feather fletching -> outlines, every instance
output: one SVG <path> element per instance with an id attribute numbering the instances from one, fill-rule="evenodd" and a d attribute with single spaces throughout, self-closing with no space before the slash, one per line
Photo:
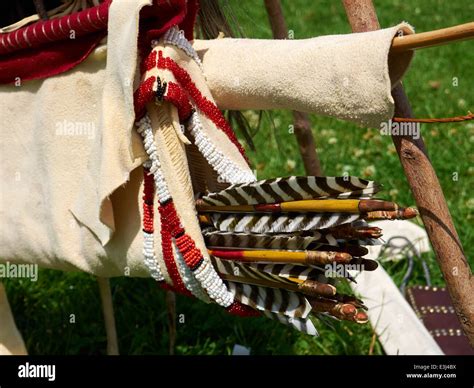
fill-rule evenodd
<path id="1" fill-rule="evenodd" d="M 201 199 L 209 205 L 220 206 L 251 205 L 277 203 L 288 201 L 322 198 L 369 198 L 374 194 L 380 190 L 381 186 L 372 181 L 368 181 L 355 177 L 316 177 L 312 176 L 304 177 L 292 176 L 287 178 L 279 178 L 241 184 L 235 184 L 224 190 L 206 195 Z"/>
<path id="2" fill-rule="evenodd" d="M 352 222 L 360 218 L 361 214 L 351 213 L 323 213 L 301 214 L 290 213 L 286 214 L 267 214 L 245 213 L 210 213 L 209 217 L 214 227 L 221 231 L 260 233 L 290 233 L 315 230 L 325 228 L 331 228 L 343 224 Z"/>
<path id="3" fill-rule="evenodd" d="M 312 336 L 319 336 L 318 332 L 313 323 L 309 318 L 305 319 L 288 317 L 281 314 L 277 314 L 265 311 L 264 314 L 267 317 L 271 319 L 276 320 L 285 325 L 293 327 L 299 331 Z"/>
<path id="4" fill-rule="evenodd" d="M 229 291 L 233 294 L 235 299 L 242 303 L 260 311 L 284 315 L 291 318 L 306 318 L 312 310 L 311 306 L 305 297 L 300 294 L 280 289 L 264 287 L 241 283 L 233 282 L 228 282 Z"/>

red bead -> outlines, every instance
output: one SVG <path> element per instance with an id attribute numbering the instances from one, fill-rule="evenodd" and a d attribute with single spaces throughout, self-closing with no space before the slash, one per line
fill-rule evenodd
<path id="1" fill-rule="evenodd" d="M 177 84 L 173 82 L 168 82 L 168 88 L 167 93 L 165 96 L 165 100 L 170 102 L 176 106 L 178 110 L 178 114 L 181 121 L 184 121 L 189 118 L 192 110 L 192 107 L 186 94 L 182 88 Z"/>
<path id="2" fill-rule="evenodd" d="M 234 301 L 230 306 L 226 308 L 227 312 L 231 314 L 243 317 L 253 317 L 261 315 L 259 314 L 261 313 L 256 310 L 255 310 L 249 306 L 243 304 L 237 301 Z"/>
<path id="3" fill-rule="evenodd" d="M 186 288 L 179 273 L 179 271 L 176 265 L 174 258 L 172 246 L 172 235 L 170 232 L 169 225 L 166 221 L 170 215 L 173 216 L 174 205 L 171 200 L 165 205 L 159 207 L 161 222 L 162 250 L 165 263 L 169 274 L 173 282 L 173 286 L 181 293 L 188 295 L 191 295 L 189 291 Z"/>
<path id="4" fill-rule="evenodd" d="M 156 80 L 156 76 L 151 76 L 140 84 L 139 88 L 135 91 L 134 96 L 134 104 L 136 120 L 137 120 L 144 116 L 146 109 L 146 105 L 154 98 L 153 86 Z"/>
<path id="5" fill-rule="evenodd" d="M 145 60 L 142 63 L 141 70 L 141 74 L 143 74 L 147 71 L 151 70 L 152 69 L 156 66 L 157 58 L 157 52 L 154 50 L 152 50 Z"/>

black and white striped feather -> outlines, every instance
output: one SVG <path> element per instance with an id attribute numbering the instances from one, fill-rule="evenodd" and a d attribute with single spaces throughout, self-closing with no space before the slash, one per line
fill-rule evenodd
<path id="1" fill-rule="evenodd" d="M 209 205 L 220 206 L 250 205 L 276 203 L 289 201 L 322 198 L 369 198 L 379 191 L 381 186 L 373 181 L 369 181 L 354 177 L 334 177 L 293 176 L 285 178 L 279 178 L 259 181 L 250 183 L 236 184 L 222 191 L 211 193 L 203 197 L 202 200 Z"/>
<path id="2" fill-rule="evenodd" d="M 287 279 L 267 272 L 263 272 L 258 269 L 253 267 L 248 264 L 244 263 L 240 263 L 236 261 L 222 260 L 219 258 L 211 256 L 211 260 L 219 273 L 239 277 L 250 278 L 259 280 L 272 281 L 272 282 L 284 284 L 284 283 L 293 285 L 294 283 Z"/>
<path id="3" fill-rule="evenodd" d="M 240 302 L 253 308 L 260 311 L 284 315 L 293 318 L 306 318 L 312 310 L 311 306 L 305 297 L 298 293 L 288 291 L 283 289 L 264 287 L 231 281 L 227 281 L 229 291 L 233 294 L 234 298 Z"/>
<path id="4" fill-rule="evenodd" d="M 301 318 L 295 318 L 284 316 L 286 315 L 271 313 L 266 311 L 262 313 L 267 317 L 271 319 L 276 320 L 285 325 L 293 327 L 299 331 L 312 336 L 320 336 L 312 321 L 308 318 L 305 319 Z"/>
<path id="5" fill-rule="evenodd" d="M 207 247 L 226 247 L 254 249 L 269 249 L 304 250 L 316 239 L 311 235 L 304 236 L 299 234 L 282 234 L 254 233 L 222 232 L 214 230 L 204 230 L 203 234 Z"/>
<path id="6" fill-rule="evenodd" d="M 285 325 L 290 326 L 302 332 L 313 336 L 317 336 L 318 332 L 314 326 L 313 322 L 309 319 L 308 315 L 309 313 L 304 316 L 299 317 L 294 314 L 291 316 L 281 313 L 278 308 L 272 308 L 271 303 L 273 302 L 264 301 L 267 299 L 267 291 L 273 289 L 232 282 L 227 282 L 229 290 L 233 294 L 235 299 L 241 303 L 261 311 L 268 318 L 273 319 Z"/>
<path id="7" fill-rule="evenodd" d="M 223 232 L 209 228 L 202 231 L 207 247 L 212 248 L 237 248 L 250 250 L 255 249 L 292 250 L 292 251 L 301 250 L 325 250 L 329 246 L 333 246 L 340 247 L 346 244 L 357 245 L 379 245 L 381 242 L 376 239 L 350 240 L 336 239 L 330 234 L 325 235 L 319 232 L 312 232 L 305 234 L 301 233 L 287 234 L 255 233 L 231 232 Z"/>
<path id="8" fill-rule="evenodd" d="M 320 213 L 302 214 L 298 213 L 276 214 L 240 213 L 210 213 L 209 217 L 213 225 L 217 230 L 222 231 L 253 233 L 290 233 L 316 230 L 326 228 L 331 228 L 343 224 L 353 222 L 362 216 L 356 213 Z"/>
<path id="9" fill-rule="evenodd" d="M 294 278 L 302 280 L 313 280 L 317 281 L 321 283 L 328 283 L 328 278 L 324 274 L 324 269 L 320 267 L 312 267 L 300 265 L 288 264 L 272 264 L 254 263 L 250 263 L 249 266 L 261 272 L 284 278 Z"/>

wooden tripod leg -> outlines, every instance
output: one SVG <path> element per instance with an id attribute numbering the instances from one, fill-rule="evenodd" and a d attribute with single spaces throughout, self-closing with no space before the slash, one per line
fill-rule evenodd
<path id="1" fill-rule="evenodd" d="M 107 338 L 107 355 L 119 355 L 119 351 L 118 344 L 116 328 L 111 291 L 110 286 L 109 278 L 97 277 L 102 305 L 102 307 L 105 325 Z"/>
<path id="2" fill-rule="evenodd" d="M 311 130 L 311 125 L 309 117 L 306 113 L 295 111 L 293 111 L 294 125 L 294 130 L 305 169 L 307 175 L 323 176 L 319 158 L 316 149 L 315 139 Z M 288 36 L 288 32 L 281 6 L 280 0 L 266 0 L 264 1 L 273 35 L 274 39 L 286 39 Z"/>
<path id="3" fill-rule="evenodd" d="M 474 280 L 452 220 L 439 182 L 433 167 L 426 152 L 424 143 L 422 138 L 414 139 L 408 136 L 392 136 L 396 148 L 407 179 L 412 191 L 442 272 L 456 312 L 459 318 L 465 333 L 474 348 Z M 353 32 L 359 32 L 375 30 L 380 28 L 374 6 L 371 0 L 342 0 Z M 402 86 L 398 85 L 392 92 L 395 103 L 395 116 L 412 117 L 410 105 Z"/>

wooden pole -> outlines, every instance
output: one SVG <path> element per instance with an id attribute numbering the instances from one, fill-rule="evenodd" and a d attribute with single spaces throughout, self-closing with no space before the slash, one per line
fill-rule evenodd
<path id="1" fill-rule="evenodd" d="M 459 318 L 465 333 L 474 348 L 474 279 L 452 220 L 438 179 L 426 151 L 422 137 L 415 139 L 409 136 L 391 136 L 396 148 L 407 179 L 412 191 L 442 272 L 456 312 Z M 353 32 L 359 32 L 375 30 L 380 28 L 375 10 L 371 0 L 342 0 Z M 412 117 L 411 107 L 401 84 L 393 89 L 392 93 L 395 103 L 395 116 L 406 117 Z"/>
<path id="2" fill-rule="evenodd" d="M 392 43 L 391 50 L 392 53 L 398 53 L 416 49 L 425 48 L 440 45 L 451 43 L 457 41 L 474 38 L 474 22 L 471 22 L 455 26 L 437 30 L 403 36 L 394 38 Z"/>
<path id="3" fill-rule="evenodd" d="M 110 284 L 109 279 L 101 277 L 97 277 L 102 305 L 102 307 L 105 325 L 107 338 L 107 355 L 119 355 L 119 351 L 118 344 L 116 328 Z"/>
<path id="4" fill-rule="evenodd" d="M 166 302 L 167 310 L 168 323 L 169 337 L 169 354 L 173 356 L 175 352 L 176 334 L 176 296 L 174 292 L 167 290 L 165 298 Z"/>
<path id="5" fill-rule="evenodd" d="M 294 131 L 297 141 L 307 176 L 308 175 L 322 176 L 323 175 L 318 154 L 317 155 L 315 140 L 311 130 L 311 125 L 309 117 L 306 113 L 295 111 L 293 111 L 294 127 Z M 288 32 L 281 6 L 280 0 L 264 0 L 265 5 L 267 12 L 274 39 L 286 39 L 288 36 Z"/>

